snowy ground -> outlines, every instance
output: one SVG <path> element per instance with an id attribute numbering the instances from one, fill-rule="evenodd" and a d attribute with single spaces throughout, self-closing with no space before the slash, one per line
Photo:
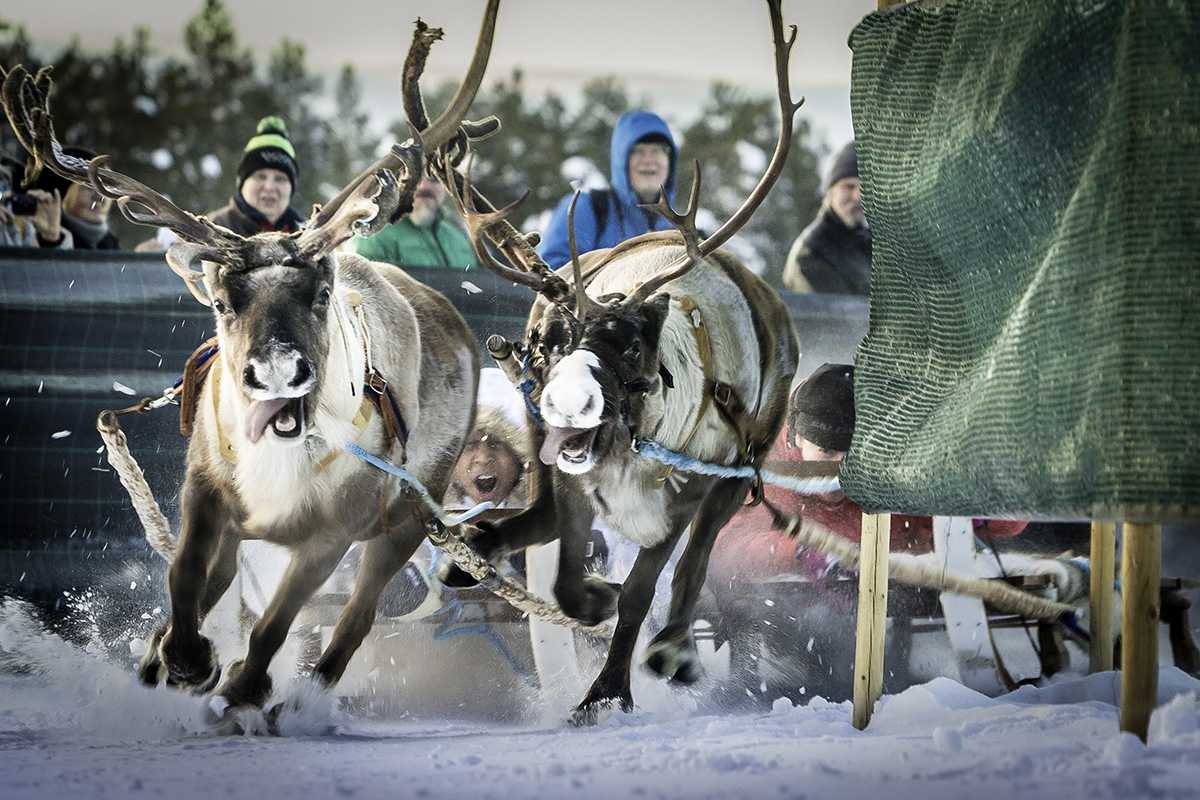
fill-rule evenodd
<path id="1" fill-rule="evenodd" d="M 1160 701 L 1148 747 L 1117 731 L 1114 673 L 1072 679 L 991 700 L 943 677 L 884 699 L 868 731 L 851 728 L 849 706 L 816 699 L 799 708 L 781 699 L 770 712 L 719 715 L 693 696 L 671 692 L 640 677 L 634 691 L 643 707 L 632 715 L 614 715 L 594 729 L 575 730 L 562 722 L 571 699 L 563 694 L 535 699 L 542 721 L 511 725 L 465 721 L 355 718 L 316 701 L 282 738 L 212 736 L 203 726 L 199 699 L 138 686 L 127 668 L 44 632 L 19 605 L 0 606 L 0 678 L 0 798 L 62 798 L 166 796 L 174 800 L 219 797 L 503 798 L 541 797 L 754 798 L 1063 798 L 1200 797 L 1200 682 L 1172 668 L 1161 671 Z"/>

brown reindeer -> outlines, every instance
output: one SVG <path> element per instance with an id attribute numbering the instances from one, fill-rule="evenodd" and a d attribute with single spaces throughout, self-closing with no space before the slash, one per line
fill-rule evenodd
<path id="1" fill-rule="evenodd" d="M 47 69 L 32 77 L 18 66 L 4 77 L 3 105 L 16 134 L 38 164 L 115 199 L 125 216 L 137 223 L 167 226 L 182 239 L 165 256 L 199 301 L 213 308 L 220 350 L 198 396 L 181 500 L 181 530 L 169 572 L 170 620 L 156 634 L 139 670 L 143 682 L 209 692 L 222 678 L 212 644 L 200 631 L 200 625 L 235 577 L 239 541 L 261 538 L 290 548 L 292 560 L 264 615 L 253 628 L 245 658 L 228 666 L 210 707 L 220 716 L 237 707 L 262 707 L 273 690 L 267 669 L 302 606 L 331 573 L 353 541 L 367 541 L 356 586 L 313 673 L 325 688 L 336 684 L 373 622 L 380 592 L 422 541 L 431 515 L 414 491 L 342 450 L 350 442 L 403 466 L 440 499 L 473 421 L 479 359 L 473 335 L 448 300 L 395 267 L 334 250 L 355 233 L 366 235 L 412 208 L 412 197 L 423 170 L 425 149 L 435 150 L 459 136 L 461 120 L 481 81 L 490 50 L 498 0 L 490 0 L 469 73 L 449 109 L 416 140 L 400 144 L 315 213 L 301 232 L 243 237 L 180 208 L 158 192 L 108 167 L 104 157 L 87 162 L 64 155 L 55 138 L 47 99 L 52 87 Z"/>
<path id="2" fill-rule="evenodd" d="M 747 495 L 751 480 L 676 474 L 630 450 L 637 437 L 647 437 L 690 457 L 717 464 L 760 466 L 783 421 L 788 388 L 798 362 L 798 345 L 788 311 L 777 294 L 720 246 L 750 218 L 781 171 L 789 147 L 794 112 L 787 77 L 788 54 L 796 32 L 785 40 L 778 0 L 769 0 L 782 124 L 776 150 L 763 178 L 734 216 L 709 238 L 700 241 L 694 222 L 699 185 L 697 164 L 688 210 L 679 215 L 662 198 L 656 209 L 674 222 L 679 231 L 645 234 L 611 249 L 590 252 L 556 273 L 521 244 L 526 241 L 504 220 L 513 207 L 497 211 L 443 161 L 436 169 L 461 204 L 481 260 L 500 275 L 528 286 L 538 293 L 517 355 L 526 360 L 545 430 L 539 447 L 541 464 L 554 467 L 550 485 L 527 511 L 474 535 L 473 545 L 492 560 L 528 546 L 560 538 L 560 558 L 554 593 L 566 614 L 594 624 L 617 612 L 617 624 L 604 667 L 572 717 L 576 723 L 594 722 L 600 709 L 615 704 L 631 710 L 630 671 L 635 641 L 651 602 L 656 580 L 686 527 L 692 527 L 688 543 L 674 574 L 669 620 L 648 647 L 647 666 L 666 678 L 689 684 L 700 676 L 692 630 L 694 613 L 715 536 Z M 594 515 L 642 547 L 627 581 L 620 587 L 583 575 L 583 552 Z M 417 85 L 408 81 L 405 101 L 410 120 L 424 119 Z M 513 264 L 501 265 L 482 243 L 486 238 Z M 499 340 L 492 354 L 507 357 L 510 346 Z M 464 582 L 452 569 L 446 579 Z"/>

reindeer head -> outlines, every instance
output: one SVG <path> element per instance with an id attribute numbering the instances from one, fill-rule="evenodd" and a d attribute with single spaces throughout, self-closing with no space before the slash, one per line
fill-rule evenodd
<path id="1" fill-rule="evenodd" d="M 222 357 L 240 390 L 239 412 L 247 439 L 256 444 L 265 436 L 281 442 L 302 442 L 327 370 L 333 336 L 346 333 L 347 314 L 337 299 L 335 248 L 355 234 L 367 236 L 412 208 L 412 195 L 424 172 L 424 150 L 435 151 L 460 135 L 460 124 L 485 74 L 499 0 L 490 0 L 469 71 L 448 109 L 419 136 L 399 145 L 352 181 L 324 207 L 317 207 L 304 228 L 293 234 L 265 233 L 246 238 L 178 207 L 164 195 L 111 168 L 103 156 L 87 161 L 64 154 L 55 136 L 48 101 L 53 87 L 48 67 L 31 76 L 20 65 L 4 74 L 1 102 L 18 140 L 32 156 L 31 171 L 44 167 L 115 200 L 122 213 L 134 223 L 168 227 L 180 237 L 165 255 L 170 266 L 186 283 L 194 298 L 213 309 Z M 343 379 L 359 383 L 363 375 L 341 375 Z"/>
<path id="2" fill-rule="evenodd" d="M 573 198 L 568 215 L 568 236 L 571 249 L 574 291 L 573 304 L 558 304 L 546 312 L 530 334 L 530 363 L 542 387 L 540 409 L 546 428 L 539 459 L 570 474 L 584 474 L 614 449 L 626 449 L 635 434 L 647 394 L 672 380 L 659 361 L 659 342 L 670 307 L 670 295 L 658 290 L 690 270 L 701 260 L 694 220 L 700 184 L 699 164 L 695 164 L 688 210 L 681 216 L 670 207 L 663 190 L 657 205 L 648 206 L 670 219 L 681 230 L 687 250 L 685 259 L 660 271 L 630 295 L 609 295 L 594 299 L 587 294 L 574 237 L 574 212 L 579 193 Z"/>

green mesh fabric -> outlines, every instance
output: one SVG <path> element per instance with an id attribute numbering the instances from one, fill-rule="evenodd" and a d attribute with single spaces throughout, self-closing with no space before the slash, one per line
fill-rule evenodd
<path id="1" fill-rule="evenodd" d="M 866 209 L 875 239 L 869 329 L 856 357 L 857 430 L 842 473 L 846 492 L 868 510 L 982 516 L 1093 517 L 1151 521 L 1200 516 L 1200 6 L 1192 2 L 1010 1 L 919 3 L 867 16 L 853 33 L 852 105 Z"/>

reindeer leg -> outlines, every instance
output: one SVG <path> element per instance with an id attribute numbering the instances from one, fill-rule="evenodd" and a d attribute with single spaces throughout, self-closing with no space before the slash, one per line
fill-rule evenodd
<path id="1" fill-rule="evenodd" d="M 410 521 L 385 535 L 370 540 L 366 545 L 353 592 L 347 604 L 340 615 L 331 639 L 312 673 L 327 689 L 335 686 L 343 674 L 350 660 L 373 625 L 380 596 L 391 579 L 411 557 L 424 538 L 425 532 L 418 519 L 410 515 Z"/>
<path id="2" fill-rule="evenodd" d="M 252 630 L 246 657 L 230 665 L 224 682 L 216 693 L 228 707 L 251 706 L 261 707 L 271 692 L 272 684 L 267 670 L 273 657 L 283 643 L 296 616 L 302 607 L 333 571 L 348 548 L 348 542 L 338 537 L 332 537 L 332 542 L 319 538 L 307 547 L 296 550 L 282 580 L 265 613 Z"/>
<path id="3" fill-rule="evenodd" d="M 647 647 L 646 667 L 663 677 L 685 684 L 695 683 L 702 675 L 692 630 L 696 603 L 706 576 L 709 557 L 717 535 L 737 510 L 750 485 L 746 479 L 726 479 L 717 483 L 706 496 L 694 521 L 687 546 L 674 572 L 670 610 L 667 623 Z"/>
<path id="4" fill-rule="evenodd" d="M 571 723 L 577 726 L 596 724 L 601 711 L 619 702 L 622 711 L 633 711 L 633 701 L 630 686 L 630 673 L 632 658 L 638 635 L 652 601 L 658 577 L 671 554 L 683 527 L 681 523 L 664 541 L 653 547 L 640 549 L 630 574 L 621 589 L 618 606 L 618 620 L 603 668 L 582 701 L 572 714 Z"/>
<path id="5" fill-rule="evenodd" d="M 585 502 L 568 506 L 563 511 L 567 519 L 561 520 L 558 527 L 560 547 L 558 569 L 553 589 L 555 597 L 564 613 L 588 625 L 598 624 L 616 614 L 621 585 L 585 575 L 586 543 L 590 540 L 591 527 L 594 517 L 590 506 Z"/>
<path id="6" fill-rule="evenodd" d="M 200 622 L 209 609 L 204 607 L 204 600 L 222 534 L 228 524 L 228 511 L 218 493 L 202 479 L 189 478 L 185 484 L 181 504 L 181 533 L 177 552 L 169 571 L 168 582 L 171 605 L 171 620 L 156 632 L 138 670 L 140 679 L 147 685 L 157 685 L 165 669 L 167 684 L 200 692 L 210 690 L 221 674 L 212 643 L 199 632 Z"/>

